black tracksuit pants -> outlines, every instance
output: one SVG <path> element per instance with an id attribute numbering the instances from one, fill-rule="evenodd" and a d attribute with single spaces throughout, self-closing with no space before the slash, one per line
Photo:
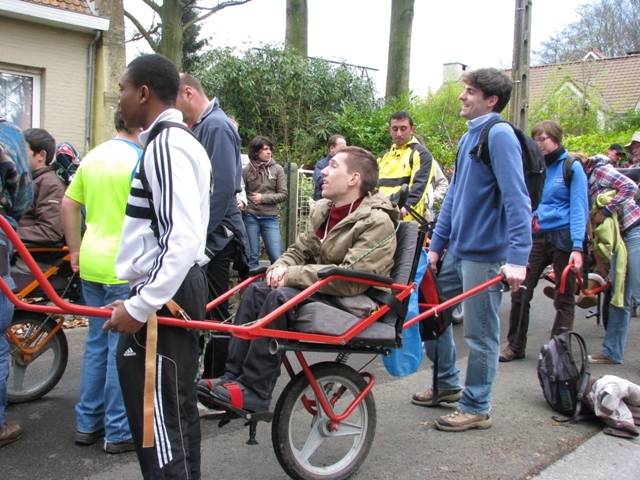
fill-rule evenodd
<path id="1" fill-rule="evenodd" d="M 195 382 L 198 367 L 199 349 L 197 331 L 178 327 L 158 326 L 156 390 L 155 394 L 154 447 L 142 448 L 143 424 L 143 403 L 146 333 L 146 325 L 134 335 L 120 334 L 116 357 L 118 372 L 129 423 L 142 473 L 145 479 L 183 479 L 200 480 L 200 448 L 201 436 Z M 205 314 L 207 289 L 205 274 L 199 266 L 193 266 L 173 299 L 194 319 L 204 319 Z M 157 315 L 172 316 L 164 305 Z"/>

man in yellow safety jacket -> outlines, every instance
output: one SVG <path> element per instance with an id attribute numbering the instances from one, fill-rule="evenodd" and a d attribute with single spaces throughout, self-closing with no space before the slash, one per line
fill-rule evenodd
<path id="1" fill-rule="evenodd" d="M 403 184 L 407 184 L 409 188 L 408 196 L 404 206 L 400 210 L 400 219 L 408 215 L 409 205 L 421 215 L 428 215 L 425 205 L 425 200 L 428 186 L 433 177 L 433 167 L 432 156 L 428 149 L 419 143 L 414 134 L 415 128 L 411 117 L 407 111 L 398 111 L 391 116 L 388 130 L 393 138 L 394 144 L 384 156 L 378 159 L 379 171 L 379 177 L 378 186 L 380 191 L 393 201 L 397 202 L 399 198 L 399 193 Z M 413 218 L 409 216 L 407 220 Z"/>

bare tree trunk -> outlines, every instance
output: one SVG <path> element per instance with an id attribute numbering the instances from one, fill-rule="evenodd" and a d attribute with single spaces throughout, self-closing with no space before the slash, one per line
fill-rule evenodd
<path id="1" fill-rule="evenodd" d="M 157 53 L 165 56 L 174 62 L 180 71 L 182 68 L 182 55 L 183 37 L 182 14 L 182 6 L 180 0 L 165 0 L 161 6 L 162 30 L 162 35 L 158 47 Z"/>
<path id="2" fill-rule="evenodd" d="M 114 124 L 114 111 L 118 108 L 119 90 L 118 82 L 126 66 L 125 43 L 125 27 L 123 11 L 123 0 L 98 0 L 96 4 L 100 15 L 110 18 L 109 30 L 103 33 L 100 41 L 97 46 L 95 60 L 94 83 L 92 117 L 91 147 L 102 143 L 115 136 L 116 132 Z"/>
<path id="3" fill-rule="evenodd" d="M 409 90 L 410 64 L 412 25 L 414 14 L 414 0 L 392 0 L 392 6 L 390 32 L 389 49 L 387 69 L 386 92 L 385 96 L 387 100 L 401 95 Z"/>
<path id="4" fill-rule="evenodd" d="M 307 0 L 287 0 L 286 7 L 286 24 L 285 47 L 296 50 L 299 54 L 305 57 L 308 55 L 308 15 Z"/>

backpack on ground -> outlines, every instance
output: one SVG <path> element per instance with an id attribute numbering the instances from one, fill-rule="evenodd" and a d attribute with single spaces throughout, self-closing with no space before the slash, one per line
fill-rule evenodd
<path id="1" fill-rule="evenodd" d="M 541 200 L 546 174 L 546 166 L 544 158 L 539 146 L 535 140 L 505 120 L 499 118 L 489 122 L 484 128 L 480 136 L 479 142 L 470 152 L 470 154 L 475 154 L 476 158 L 480 160 L 491 168 L 491 164 L 488 140 L 489 132 L 492 127 L 499 123 L 506 123 L 510 125 L 514 132 L 520 144 L 522 152 L 522 161 L 525 184 L 530 198 L 532 211 L 536 210 Z M 499 190 L 497 187 L 494 198 L 494 205 L 497 206 L 499 197 Z"/>
<path id="2" fill-rule="evenodd" d="M 583 398 L 587 393 L 589 387 L 590 371 L 586 346 L 583 338 L 578 333 L 567 331 L 553 337 L 547 344 L 542 346 L 540 351 L 537 370 L 540 383 L 547 403 L 557 412 L 569 417 L 572 421 L 578 419 L 583 403 Z M 576 339 L 580 348 L 582 365 L 579 370 L 577 366 L 571 348 L 571 337 Z M 564 421 L 557 418 L 553 417 L 556 421 Z"/>
<path id="3" fill-rule="evenodd" d="M 26 141 L 20 129 L 13 123 L 0 119 L 0 143 L 5 154 L 5 161 L 0 164 L 0 175 L 1 179 L 0 190 L 0 213 L 8 215 L 11 225 L 17 228 L 17 222 L 29 209 L 33 201 L 32 177 L 27 154 Z"/>

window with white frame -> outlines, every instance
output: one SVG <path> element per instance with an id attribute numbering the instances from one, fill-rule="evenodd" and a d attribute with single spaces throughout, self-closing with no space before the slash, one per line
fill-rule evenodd
<path id="1" fill-rule="evenodd" d="M 30 128 L 40 127 L 41 95 L 41 75 L 38 73 L 6 69 L 0 66 L 0 118 L 3 118 L 13 123 L 24 130 Z"/>

